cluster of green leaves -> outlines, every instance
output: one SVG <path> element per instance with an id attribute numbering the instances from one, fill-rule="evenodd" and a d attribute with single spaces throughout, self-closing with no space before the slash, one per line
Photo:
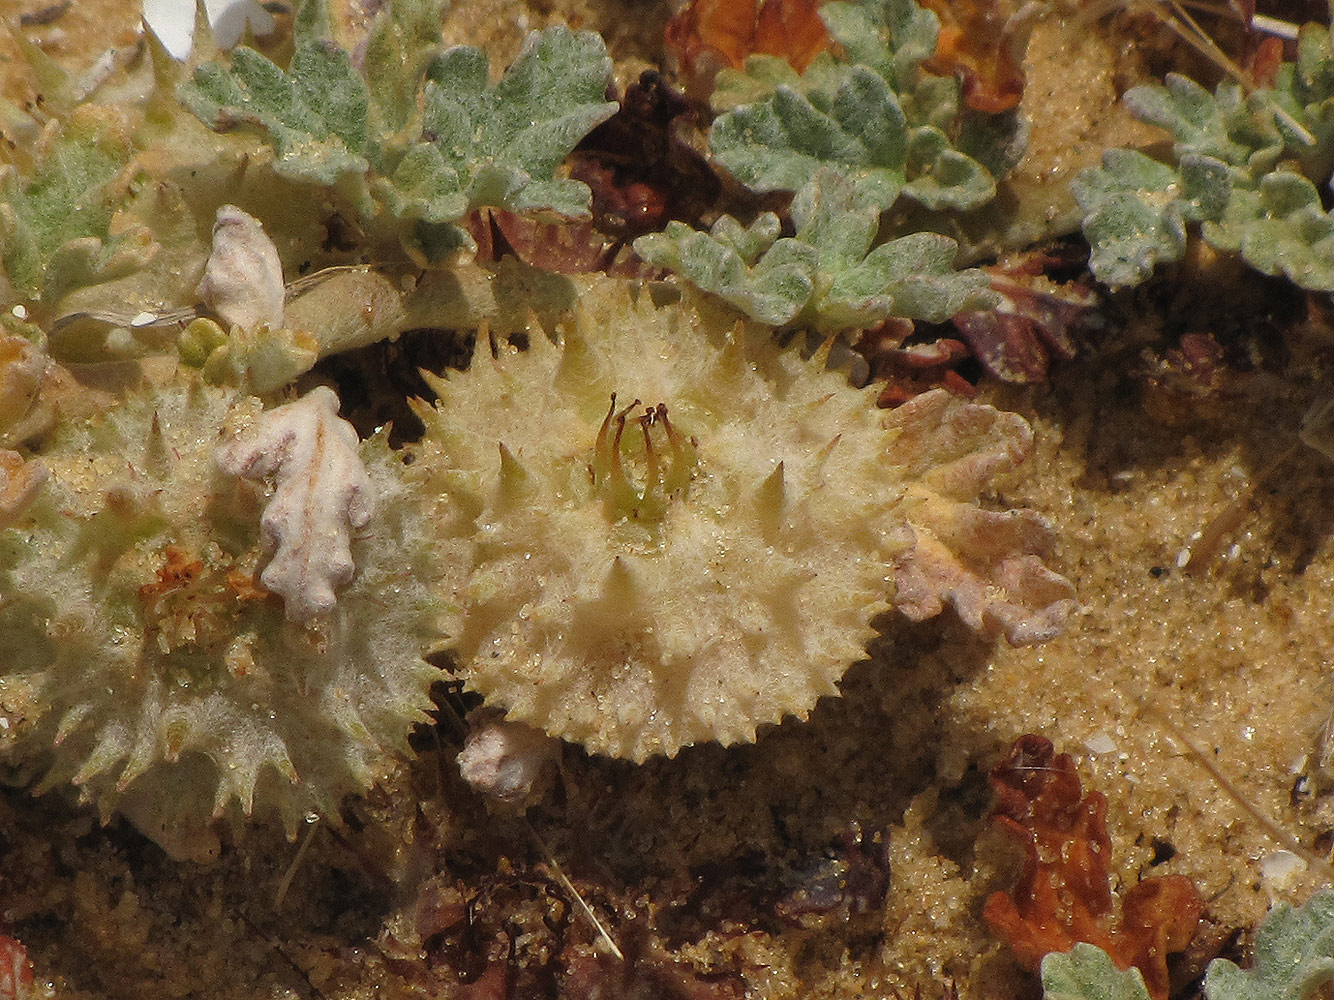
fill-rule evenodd
<path id="1" fill-rule="evenodd" d="M 797 193 L 790 208 L 795 235 L 780 238 L 781 222 L 774 213 L 764 212 L 748 227 L 725 215 L 706 234 L 674 221 L 664 231 L 637 239 L 634 249 L 650 263 L 671 269 L 701 289 L 718 296 L 755 319 L 774 326 L 807 326 L 823 332 L 870 327 L 892 316 L 940 322 L 961 311 L 995 306 L 985 273 L 977 270 L 954 272 L 955 243 L 947 237 L 928 233 L 913 234 L 873 247 L 879 223 L 877 209 L 858 200 L 853 182 L 838 172 L 823 170 Z"/>
<path id="2" fill-rule="evenodd" d="M 995 197 L 996 177 L 1008 170 L 1023 148 L 1016 115 L 984 115 L 963 109 L 959 80 L 925 73 L 921 64 L 935 53 L 939 31 L 939 17 L 910 0 L 855 0 L 825 4 L 820 12 L 835 45 L 817 57 L 802 75 L 782 59 L 756 54 L 747 60 L 745 72 L 725 71 L 720 75 L 713 104 L 733 108 L 717 118 L 709 136 L 715 159 L 743 184 L 759 192 L 800 189 L 817 170 L 835 171 L 853 182 L 859 200 L 884 212 L 902 195 L 932 209 L 965 210 L 978 207 Z"/>
<path id="3" fill-rule="evenodd" d="M 1133 87 L 1125 97 L 1135 116 L 1166 129 L 1172 135 L 1174 163 L 1163 163 L 1135 150 L 1110 150 L 1099 167 L 1086 171 L 1074 182 L 1074 192 L 1085 215 L 1083 231 L 1092 248 L 1090 267 L 1099 279 L 1115 288 L 1145 281 L 1157 263 L 1181 259 L 1190 226 L 1196 223 L 1204 239 L 1217 249 L 1240 254 L 1249 264 L 1266 275 L 1284 275 L 1305 289 L 1334 290 L 1334 216 L 1323 208 L 1317 185 L 1327 182 L 1334 167 L 1334 49 L 1328 29 L 1309 24 L 1300 31 L 1296 61 L 1283 63 L 1272 86 L 1245 93 L 1235 82 L 1222 82 L 1212 94 L 1184 76 L 1169 75 L 1164 86 Z"/>
<path id="4" fill-rule="evenodd" d="M 826 4 L 819 10 L 834 43 L 801 74 L 780 57 L 750 56 L 743 71 L 724 70 L 719 76 L 712 103 L 727 109 L 710 128 L 712 158 L 746 186 L 757 192 L 795 191 L 790 211 L 794 232 L 782 238 L 779 217 L 766 211 L 748 226 L 724 215 L 706 234 L 679 223 L 635 240 L 635 249 L 646 261 L 672 270 L 758 320 L 777 326 L 809 326 L 824 332 L 872 326 L 890 317 L 943 321 L 961 310 L 995 307 L 983 273 L 953 271 L 956 243 L 941 235 L 918 233 L 876 245 L 881 216 L 902 196 L 934 210 L 969 210 L 994 198 L 997 178 L 1012 166 L 1023 146 L 1015 115 L 983 115 L 963 109 L 959 81 L 926 73 L 921 64 L 936 51 L 939 17 L 911 0 L 853 0 Z"/>
<path id="5" fill-rule="evenodd" d="M 1334 980 L 1334 890 L 1318 892 L 1304 905 L 1296 908 L 1280 903 L 1273 908 L 1256 935 L 1253 966 L 1245 971 L 1227 959 L 1216 959 L 1209 964 L 1203 985 L 1206 1000 L 1310 1000 L 1321 986 Z M 1043 1000 L 1150 1000 L 1139 970 L 1118 970 L 1107 954 L 1091 944 L 1080 944 L 1067 954 L 1051 953 L 1042 962 Z"/>
<path id="6" fill-rule="evenodd" d="M 241 126 L 259 130 L 275 148 L 275 171 L 286 177 L 336 188 L 368 219 L 385 212 L 407 223 L 404 245 L 419 258 L 432 263 L 471 241 L 456 222 L 474 208 L 489 206 L 520 212 L 547 210 L 571 217 L 588 217 L 589 189 L 581 182 L 553 177 L 557 166 L 584 135 L 614 112 L 617 105 L 604 100 L 611 64 L 600 36 L 557 26 L 531 36 L 523 52 L 494 87 L 490 85 L 487 54 L 473 47 L 442 48 L 439 39 L 443 0 L 396 0 L 374 26 L 360 71 L 349 53 L 333 40 L 326 0 L 308 0 L 299 8 L 294 25 L 294 52 L 285 70 L 246 45 L 232 50 L 229 63 L 208 62 L 181 88 L 181 100 L 205 123 L 218 130 Z"/>

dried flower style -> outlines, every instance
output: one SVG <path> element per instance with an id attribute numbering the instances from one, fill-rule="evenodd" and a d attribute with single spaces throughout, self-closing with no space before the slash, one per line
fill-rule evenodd
<path id="1" fill-rule="evenodd" d="M 471 540 L 471 571 L 461 587 L 455 647 L 470 686 L 515 719 L 603 753 L 640 760 L 700 741 L 750 742 L 758 725 L 805 714 L 861 653 L 876 613 L 898 604 L 919 618 L 952 601 L 970 625 L 1024 642 L 1052 634 L 1072 605 L 1070 585 L 1037 564 L 1032 543 L 1047 536 L 1031 514 L 984 515 L 974 507 L 979 489 L 1023 457 L 1029 434 L 1020 418 L 932 393 L 890 414 L 875 409 L 869 393 L 772 342 L 768 329 L 737 322 L 733 312 L 687 299 L 666 310 L 632 297 L 625 284 L 603 279 L 586 283 L 577 320 L 560 328 L 558 345 L 534 327 L 526 352 L 500 345 L 492 358 L 484 337 L 469 371 L 436 384 L 440 402 L 419 410 L 428 431 L 412 469 L 445 495 L 441 533 Z M 961 585 L 980 570 L 991 584 Z M 999 603 L 995 583 L 1011 588 Z M 959 575 L 944 582 L 943 563 Z"/>
<path id="2" fill-rule="evenodd" d="M 424 720 L 433 670 L 419 658 L 435 627 L 427 588 L 434 572 L 396 459 L 379 438 L 356 448 L 328 390 L 266 415 L 254 399 L 198 383 L 130 396 L 104 417 L 63 424 L 41 454 L 50 478 L 13 527 L 0 536 L 0 585 L 7 598 L 0 621 L 6 675 L 34 677 L 40 683 L 39 707 L 16 751 L 50 788 L 72 781 L 106 818 L 119 809 L 172 853 L 194 857 L 213 849 L 212 819 L 277 812 L 291 832 L 310 809 L 333 816 L 343 795 L 366 788 L 384 774 L 414 721 Z M 380 513 L 352 538 L 334 517 L 299 526 L 305 534 L 291 535 L 285 519 L 274 529 L 281 545 L 266 568 L 261 513 L 284 504 L 285 471 L 280 470 L 276 492 L 227 473 L 214 458 L 221 437 L 238 460 L 247 440 L 262 442 L 303 419 L 350 456 L 320 471 L 306 499 L 355 497 L 373 481 Z M 335 557 L 341 543 L 357 571 L 329 576 L 270 573 L 287 547 L 321 546 Z M 294 472 L 309 472 L 296 448 Z M 335 607 L 326 588 L 341 583 Z M 295 443 L 310 446 L 301 427 Z"/>
<path id="3" fill-rule="evenodd" d="M 258 220 L 234 206 L 224 204 L 217 212 L 212 234 L 212 250 L 197 292 L 205 305 L 228 326 L 255 329 L 264 326 L 276 329 L 281 325 L 285 295 L 282 266 L 276 248 Z"/>
<path id="4" fill-rule="evenodd" d="M 259 579 L 263 586 L 283 597 L 288 620 L 305 621 L 334 608 L 335 590 L 351 580 L 355 571 L 351 549 L 351 530 L 366 528 L 373 511 L 374 488 L 359 456 L 356 432 L 338 416 L 338 399 L 328 387 L 317 387 L 300 400 L 264 413 L 249 435 L 224 441 L 215 454 L 220 470 L 250 479 L 273 481 L 273 492 L 261 518 L 261 534 L 270 558 Z"/>

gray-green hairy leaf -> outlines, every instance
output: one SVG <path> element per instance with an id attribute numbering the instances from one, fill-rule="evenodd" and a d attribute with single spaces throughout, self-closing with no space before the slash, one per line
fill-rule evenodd
<path id="1" fill-rule="evenodd" d="M 0 254 L 4 282 L 14 298 L 53 304 L 70 289 L 104 281 L 143 266 L 156 250 L 149 231 L 141 225 L 112 232 L 112 220 L 118 208 L 128 201 L 127 167 L 133 155 L 126 123 L 106 109 L 83 104 L 65 122 L 48 124 L 32 152 L 26 176 L 12 166 L 0 168 Z"/>
<path id="2" fill-rule="evenodd" d="M 673 270 L 699 288 L 716 295 L 757 320 L 777 326 L 807 326 L 823 332 L 869 327 L 892 317 L 942 321 L 959 312 L 994 306 L 986 276 L 978 270 L 954 272 L 955 241 L 935 234 L 914 234 L 872 248 L 880 219 L 876 209 L 859 201 L 853 183 L 835 171 L 823 170 L 798 192 L 791 207 L 795 235 L 778 239 L 778 217 L 766 212 L 747 228 L 726 215 L 706 234 L 672 222 L 663 233 L 645 235 L 635 242 L 635 250 L 650 263 Z"/>
<path id="3" fill-rule="evenodd" d="M 1077 943 L 1069 953 L 1052 952 L 1044 957 L 1041 964 L 1041 975 L 1044 1000 L 1151 1000 L 1139 969 L 1120 970 L 1103 950 L 1091 944 Z"/>
<path id="4" fill-rule="evenodd" d="M 1159 262 L 1177 260 L 1183 254 L 1190 223 L 1197 223 L 1206 242 L 1221 250 L 1238 253 L 1262 274 L 1284 275 L 1305 289 L 1334 290 L 1334 218 L 1323 209 L 1316 185 L 1326 184 L 1334 167 L 1334 52 L 1327 29 L 1308 24 L 1299 35 L 1297 60 L 1280 65 L 1272 86 L 1245 93 L 1239 85 L 1225 80 L 1212 93 L 1185 77 L 1169 74 L 1163 86 L 1140 86 L 1128 91 L 1125 100 L 1137 117 L 1166 129 L 1172 136 L 1176 167 L 1128 150 L 1110 150 L 1099 167 L 1083 172 L 1072 187 L 1085 215 L 1083 229 L 1091 247 L 1090 266 L 1099 279 L 1116 288 L 1145 281 Z"/>
<path id="5" fill-rule="evenodd" d="M 1260 927 L 1255 942 L 1253 967 L 1244 971 L 1227 959 L 1215 959 L 1209 966 L 1203 983 L 1208 1000 L 1308 1000 L 1319 987 L 1334 980 L 1334 890 L 1315 893 L 1302 907 L 1294 908 L 1282 903 L 1276 904 Z"/>
<path id="6" fill-rule="evenodd" d="M 744 73 L 721 72 L 714 98 L 715 106 L 732 108 L 717 118 L 709 136 L 716 160 L 746 186 L 761 192 L 796 190 L 818 169 L 836 171 L 855 184 L 858 200 L 883 212 L 902 194 L 932 209 L 972 209 L 994 198 L 996 179 L 991 169 L 966 151 L 966 133 L 980 131 L 961 110 L 959 81 L 924 73 L 920 63 L 934 53 L 940 25 L 935 14 L 908 0 L 857 0 L 826 4 L 820 11 L 838 47 L 820 54 L 802 75 L 774 57 L 752 56 Z M 1018 118 L 992 115 L 1003 134 L 988 135 L 989 146 L 1005 155 L 988 157 L 989 167 L 1007 171 L 1020 153 Z"/>
<path id="7" fill-rule="evenodd" d="M 1090 267 L 1097 278 L 1114 288 L 1137 284 L 1148 278 L 1159 261 L 1177 261 L 1185 251 L 1186 235 L 1184 219 L 1170 192 L 1177 178 L 1174 170 L 1135 151 L 1113 149 L 1105 155 L 1101 169 L 1083 173 L 1071 187 L 1085 215 L 1083 231 L 1091 246 Z"/>
<path id="8" fill-rule="evenodd" d="M 465 232 L 452 224 L 477 207 L 491 206 L 519 212 L 552 211 L 575 218 L 588 216 L 589 191 L 583 183 L 552 176 L 578 140 L 617 109 L 604 99 L 611 63 L 599 36 L 559 26 L 531 34 L 520 56 L 493 88 L 486 53 L 469 46 L 443 50 L 439 41 L 440 0 L 399 0 L 381 14 L 368 40 L 363 69 L 331 38 L 325 0 L 305 0 L 296 17 L 294 54 L 286 70 L 244 45 L 232 53 L 229 66 L 218 62 L 201 65 L 181 90 L 182 101 L 201 119 L 218 130 L 241 126 L 258 130 L 276 149 L 275 169 L 284 176 L 333 187 L 349 196 L 365 218 L 384 212 L 409 223 L 400 234 L 411 253 L 428 263 L 470 242 Z"/>

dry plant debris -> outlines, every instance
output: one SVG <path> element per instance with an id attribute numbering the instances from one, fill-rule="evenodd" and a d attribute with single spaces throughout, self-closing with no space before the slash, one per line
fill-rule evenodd
<path id="1" fill-rule="evenodd" d="M 1000 799 L 993 817 L 1002 830 L 1023 846 L 1025 854 L 1020 880 L 1011 894 L 996 892 L 987 901 L 983 917 L 1025 964 L 1036 971 L 1048 953 L 1069 951 L 1078 941 L 1095 945 L 1111 956 L 1119 968 L 1138 968 L 1153 1000 L 1167 1000 L 1169 993 L 1167 955 L 1187 948 L 1205 905 L 1192 881 L 1178 874 L 1145 879 L 1121 895 L 1119 917 L 1111 879 L 1111 843 L 1106 827 L 1107 799 L 1100 792 L 1083 793 L 1071 756 L 1055 753 L 1051 742 L 1042 737 L 1028 734 L 1016 740 L 1009 756 L 992 770 L 989 780 Z"/>
<path id="2" fill-rule="evenodd" d="M 816 55 L 830 45 L 829 35 L 818 13 L 822 0 L 692 0 L 668 23 L 665 42 L 669 51 L 678 61 L 683 78 L 706 96 L 711 87 L 713 75 L 724 66 L 741 70 L 747 57 L 757 53 L 780 57 L 799 71 L 804 70 Z"/>

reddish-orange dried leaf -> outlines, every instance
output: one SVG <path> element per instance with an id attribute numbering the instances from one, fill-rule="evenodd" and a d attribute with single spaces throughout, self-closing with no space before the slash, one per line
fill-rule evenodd
<path id="1" fill-rule="evenodd" d="M 1011 110 L 1019 103 L 1025 84 L 1022 61 L 1033 21 L 1028 12 L 1018 13 L 1010 0 L 922 0 L 922 4 L 937 14 L 941 23 L 936 52 L 923 67 L 940 75 L 958 75 L 962 81 L 965 105 L 974 110 L 995 113 Z"/>
<path id="2" fill-rule="evenodd" d="M 156 570 L 157 582 L 142 585 L 138 591 L 139 599 L 148 605 L 165 595 L 186 588 L 197 579 L 203 570 L 203 563 L 198 560 L 188 561 L 185 551 L 177 545 L 167 545 L 164 550 L 164 564 Z"/>
<path id="3" fill-rule="evenodd" d="M 1084 796 L 1070 755 L 1055 755 L 1050 740 L 1029 734 L 1016 741 L 1008 758 L 991 771 L 990 781 L 1000 800 L 992 819 L 1026 848 L 1020 880 L 1011 894 L 993 893 L 984 907 L 984 919 L 1025 964 L 1036 971 L 1046 953 L 1067 951 L 1080 941 L 1101 947 L 1121 969 L 1138 967 L 1153 1000 L 1167 1000 L 1170 990 L 1166 956 L 1187 947 L 1203 910 L 1203 902 L 1191 880 L 1175 875 L 1145 879 L 1122 897 L 1120 919 L 1116 918 L 1110 871 L 1111 846 L 1106 827 L 1106 798 L 1096 791 Z"/>
<path id="4" fill-rule="evenodd" d="M 1272 87 L 1284 58 L 1284 43 L 1282 39 L 1272 36 L 1266 36 L 1258 42 L 1248 54 L 1245 67 L 1246 73 L 1255 87 L 1264 88 Z"/>
<path id="5" fill-rule="evenodd" d="M 708 90 L 714 75 L 721 67 L 742 68 L 747 56 L 758 53 L 781 57 L 800 72 L 831 42 L 818 10 L 824 0 L 691 0 L 683 10 L 668 22 L 665 34 L 666 47 L 678 60 L 682 77 L 692 89 Z"/>
<path id="6" fill-rule="evenodd" d="M 828 47 L 830 40 L 822 19 L 818 12 L 823 0 L 765 0 L 759 6 L 751 52 L 782 57 L 799 72 L 804 71 L 814 58 Z"/>

